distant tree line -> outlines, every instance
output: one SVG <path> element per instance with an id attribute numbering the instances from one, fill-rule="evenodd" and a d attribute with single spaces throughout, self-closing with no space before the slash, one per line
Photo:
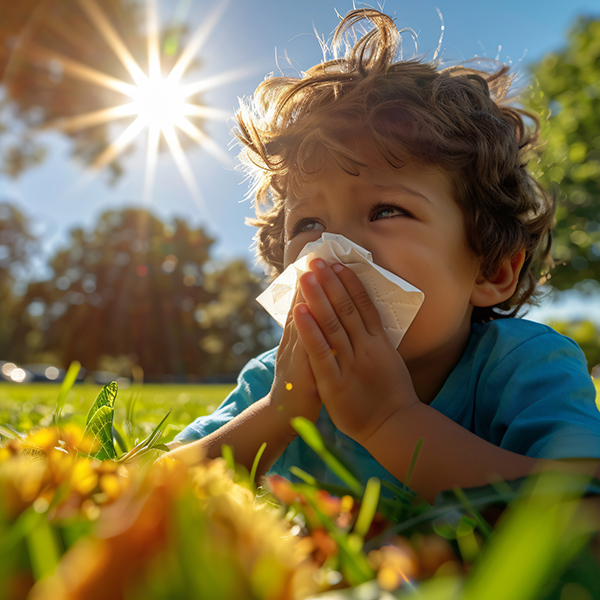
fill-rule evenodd
<path id="1" fill-rule="evenodd" d="M 129 375 L 133 366 L 142 367 L 145 378 L 160 378 L 166 376 L 208 378 L 235 374 L 252 357 L 274 346 L 276 342 L 268 316 L 254 300 L 262 288 L 258 279 L 240 259 L 219 263 L 210 258 L 213 241 L 202 228 L 191 228 L 182 220 L 164 223 L 149 211 L 130 208 L 120 211 L 106 211 L 92 230 L 73 229 L 68 244 L 49 258 L 50 278 L 23 285 L 22 273 L 33 250 L 35 241 L 25 218 L 14 206 L 0 203 L 0 286 L 3 292 L 0 307 L 0 359 L 21 362 L 53 361 L 64 367 L 76 359 L 88 370 L 111 369 Z"/>

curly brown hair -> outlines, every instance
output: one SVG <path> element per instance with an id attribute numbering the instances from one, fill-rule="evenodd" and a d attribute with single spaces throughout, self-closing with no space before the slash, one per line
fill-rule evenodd
<path id="1" fill-rule="evenodd" d="M 379 153 L 395 169 L 414 159 L 439 166 L 451 177 L 454 198 L 464 214 L 468 244 L 482 262 L 482 273 L 492 279 L 506 259 L 514 259 L 524 248 L 526 255 L 514 296 L 495 307 L 475 308 L 472 320 L 482 322 L 513 315 L 527 302 L 533 301 L 538 278 L 550 265 L 550 233 L 554 223 L 555 204 L 526 168 L 538 141 L 539 123 L 536 116 L 510 104 L 506 97 L 512 81 L 507 66 L 498 64 L 492 73 L 467 67 L 468 63 L 440 70 L 438 63 L 415 60 L 396 60 L 401 35 L 391 18 L 375 9 L 358 9 L 347 14 L 334 32 L 333 48 L 339 48 L 345 36 L 360 20 L 367 19 L 375 26 L 346 51 L 344 56 L 316 65 L 300 77 L 270 77 L 260 84 L 252 99 L 243 101 L 237 115 L 238 127 L 234 132 L 243 145 L 240 157 L 254 183 L 253 191 L 257 217 L 249 222 L 259 228 L 256 237 L 258 256 L 270 266 L 273 276 L 283 270 L 285 200 L 288 193 L 314 174 L 315 155 L 324 154 L 348 173 L 358 175 L 365 162 L 343 142 L 352 134 L 371 140 Z"/>

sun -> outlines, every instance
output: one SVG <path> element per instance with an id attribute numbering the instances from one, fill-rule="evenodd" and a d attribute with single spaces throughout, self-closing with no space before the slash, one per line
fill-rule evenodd
<path id="1" fill-rule="evenodd" d="M 45 128 L 70 132 L 127 118 L 134 118 L 131 122 L 94 161 L 93 167 L 101 169 L 113 161 L 141 134 L 147 133 L 147 150 L 144 195 L 148 201 L 151 197 L 161 135 L 165 140 L 184 182 L 194 197 L 199 200 L 199 193 L 192 169 L 179 140 L 178 132 L 183 132 L 207 151 L 225 163 L 229 162 L 228 154 L 187 117 L 191 116 L 224 121 L 231 116 L 228 112 L 188 101 L 191 97 L 200 92 L 248 75 L 248 68 L 241 68 L 183 85 L 182 79 L 191 63 L 214 28 L 225 9 L 226 0 L 216 4 L 211 12 L 190 38 L 171 71 L 164 75 L 161 70 L 159 46 L 160 40 L 157 0 L 145 0 L 148 52 L 148 72 L 141 68 L 96 0 L 76 0 L 83 11 L 131 76 L 131 81 L 121 80 L 68 57 L 41 47 L 31 47 L 29 51 L 37 61 L 58 62 L 66 75 L 119 92 L 124 96 L 124 102 L 115 106 L 60 119 L 47 124 Z"/>
<path id="2" fill-rule="evenodd" d="M 133 94 L 134 104 L 132 108 L 143 120 L 147 126 L 160 128 L 169 127 L 186 115 L 185 106 L 185 98 L 181 88 L 177 83 L 172 83 L 160 77 L 156 77 L 138 86 L 135 94 Z"/>

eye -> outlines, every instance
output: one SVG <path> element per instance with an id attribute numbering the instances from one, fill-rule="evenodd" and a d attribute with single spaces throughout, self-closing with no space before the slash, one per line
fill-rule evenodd
<path id="1" fill-rule="evenodd" d="M 373 214 L 372 221 L 397 217 L 411 217 L 412 215 L 407 211 L 397 206 L 386 204 L 380 204 L 373 207 Z"/>
<path id="2" fill-rule="evenodd" d="M 308 218 L 304 218 L 295 223 L 291 230 L 292 237 L 298 234 L 303 232 L 324 231 L 325 227 L 321 222 L 313 219 Z"/>

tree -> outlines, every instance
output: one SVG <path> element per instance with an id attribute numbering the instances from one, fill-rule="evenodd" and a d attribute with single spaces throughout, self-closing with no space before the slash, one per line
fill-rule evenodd
<path id="1" fill-rule="evenodd" d="M 86 369 L 99 369 L 105 357 L 122 357 L 140 366 L 148 377 L 197 375 L 204 377 L 236 373 L 248 359 L 274 345 L 267 319 L 254 299 L 262 291 L 259 282 L 240 260 L 220 265 L 210 260 L 210 249 L 214 241 L 201 228 L 190 229 L 182 219 L 166 225 L 149 212 L 141 209 L 104 212 L 93 231 L 73 229 L 68 247 L 57 252 L 50 262 L 54 274 L 51 279 L 31 284 L 20 305 L 23 319 L 14 337 L 17 359 L 51 351 L 60 357 L 63 367 L 78 359 Z M 27 340 L 19 349 L 18 340 Z"/>
<path id="2" fill-rule="evenodd" d="M 557 266 L 548 282 L 558 290 L 574 288 L 586 292 L 600 289 L 600 179 L 600 19 L 580 18 L 569 33 L 567 47 L 559 52 L 548 54 L 531 70 L 537 82 L 531 102 L 532 109 L 542 114 L 543 137 L 547 140 L 539 167 L 539 176 L 542 183 L 556 194 L 558 200 L 557 225 L 554 237 L 554 254 Z"/>
<path id="3" fill-rule="evenodd" d="M 14 289 L 17 282 L 22 282 L 28 272 L 29 262 L 32 255 L 37 247 L 36 238 L 31 232 L 27 218 L 16 208 L 8 202 L 0 202 L 0 297 L 1 301 L 0 312 L 0 357 L 7 356 L 9 349 L 9 341 L 17 325 L 14 313 L 18 300 Z"/>
<path id="4" fill-rule="evenodd" d="M 148 66 L 144 3 L 137 0 L 82 0 L 78 2 L 67 0 L 21 0 L 0 3 L 0 79 L 4 93 L 0 95 L 0 173 L 14 177 L 45 158 L 45 149 L 37 136 L 38 131 L 52 124 L 58 125 L 61 120 L 123 104 L 131 100 L 119 92 L 78 77 L 68 65 L 74 63 L 121 81 L 133 83 L 132 77 L 102 35 L 100 25 L 89 15 L 97 6 L 143 71 Z M 110 145 L 109 128 L 105 122 L 65 131 L 73 143 L 72 156 L 85 166 L 90 165 Z M 185 27 L 169 26 L 162 29 L 160 42 L 162 72 L 167 72 L 174 66 L 180 43 L 188 35 Z M 124 170 L 122 163 L 115 159 L 109 165 L 113 182 Z M 189 116 L 196 126 L 202 128 L 203 118 Z M 196 70 L 201 64 L 196 59 L 191 66 Z M 187 137 L 181 140 L 184 146 L 191 144 Z M 118 121 L 128 125 L 133 118 Z"/>
<path id="5" fill-rule="evenodd" d="M 600 331 L 592 322 L 585 320 L 578 320 L 576 321 L 560 321 L 551 323 L 552 327 L 558 332 L 575 340 L 583 351 L 586 357 L 589 371 L 592 371 L 596 366 L 600 365 Z"/>

